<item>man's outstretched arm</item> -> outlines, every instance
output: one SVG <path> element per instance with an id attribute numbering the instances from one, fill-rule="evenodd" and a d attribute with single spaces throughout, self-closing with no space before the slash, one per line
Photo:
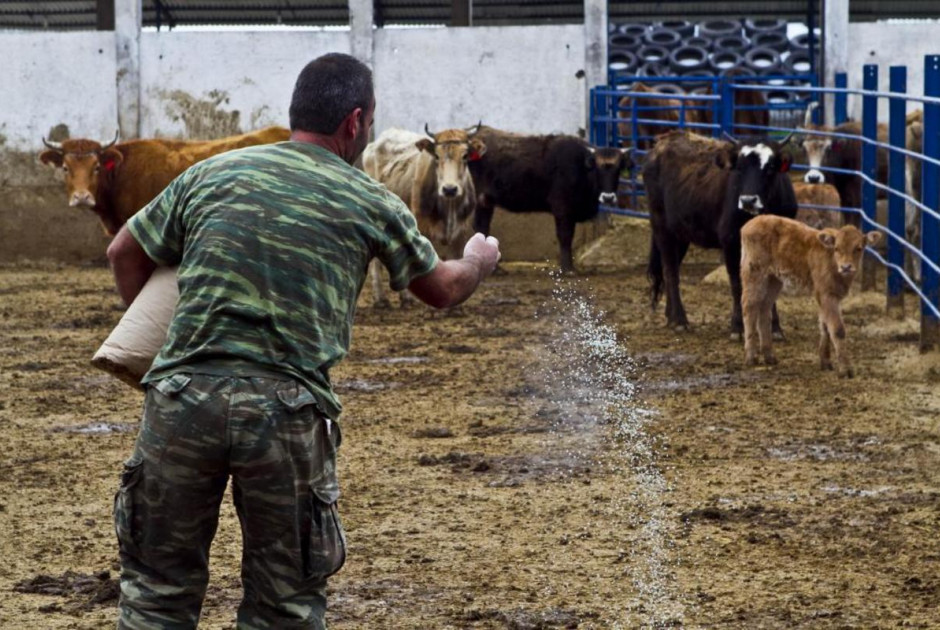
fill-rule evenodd
<path id="1" fill-rule="evenodd" d="M 444 308 L 458 305 L 470 297 L 482 281 L 493 272 L 500 257 L 497 239 L 477 233 L 467 242 L 461 259 L 439 262 L 431 272 L 413 281 L 408 288 L 416 297 L 427 304 L 437 308 Z"/>

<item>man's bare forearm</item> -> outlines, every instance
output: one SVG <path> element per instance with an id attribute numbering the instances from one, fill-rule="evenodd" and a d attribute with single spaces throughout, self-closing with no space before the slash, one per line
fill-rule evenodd
<path id="1" fill-rule="evenodd" d="M 108 248 L 107 255 L 115 280 L 116 287 L 123 302 L 128 306 L 134 301 L 156 268 L 156 264 L 151 260 L 126 228 L 122 227 Z"/>

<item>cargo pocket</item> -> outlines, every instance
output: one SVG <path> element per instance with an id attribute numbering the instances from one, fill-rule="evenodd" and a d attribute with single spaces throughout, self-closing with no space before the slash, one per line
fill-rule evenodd
<path id="1" fill-rule="evenodd" d="M 176 374 L 156 381 L 153 385 L 153 389 L 167 397 L 174 398 L 190 384 L 192 378 L 189 374 Z"/>
<path id="2" fill-rule="evenodd" d="M 138 528 L 136 522 L 137 516 L 137 487 L 141 479 L 143 464 L 143 458 L 139 455 L 134 455 L 124 463 L 120 486 L 114 497 L 114 518 L 115 530 L 120 550 L 126 552 L 134 552 L 137 548 L 137 536 Z"/>
<path id="3" fill-rule="evenodd" d="M 346 561 L 346 538 L 338 513 L 336 502 L 339 494 L 338 490 L 311 488 L 308 497 L 307 513 L 303 529 L 301 541 L 304 579 L 324 579 L 338 572 Z"/>

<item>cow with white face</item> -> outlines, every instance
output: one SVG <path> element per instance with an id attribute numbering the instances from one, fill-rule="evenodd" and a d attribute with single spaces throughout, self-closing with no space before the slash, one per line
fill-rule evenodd
<path id="1" fill-rule="evenodd" d="M 368 146 L 363 155 L 363 168 L 367 174 L 383 184 L 406 204 L 415 216 L 420 230 L 446 258 L 460 258 L 464 243 L 472 233 L 472 219 L 476 205 L 476 192 L 467 167 L 468 163 L 481 158 L 486 152 L 486 144 L 474 137 L 480 125 L 466 129 L 447 129 L 433 134 L 425 124 L 425 135 L 399 129 L 388 129 Z M 373 263 L 371 273 L 376 306 L 388 306 L 388 301 L 379 268 Z"/>

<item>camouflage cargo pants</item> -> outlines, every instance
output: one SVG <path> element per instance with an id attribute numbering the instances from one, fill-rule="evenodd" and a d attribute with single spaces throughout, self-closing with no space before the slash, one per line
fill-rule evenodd
<path id="1" fill-rule="evenodd" d="M 244 594 L 237 616 L 237 628 L 325 629 L 326 581 L 345 561 L 345 538 L 335 506 L 339 493 L 335 470 L 335 455 L 340 443 L 339 429 L 318 411 L 313 395 L 296 381 L 254 377 L 236 378 L 195 374 L 177 374 L 153 383 L 148 392 L 134 454 L 126 461 L 114 508 L 122 569 L 119 629 L 179 629 L 196 627 L 208 581 L 209 548 L 217 527 L 220 503 L 230 475 L 243 537 L 242 578 Z"/>

